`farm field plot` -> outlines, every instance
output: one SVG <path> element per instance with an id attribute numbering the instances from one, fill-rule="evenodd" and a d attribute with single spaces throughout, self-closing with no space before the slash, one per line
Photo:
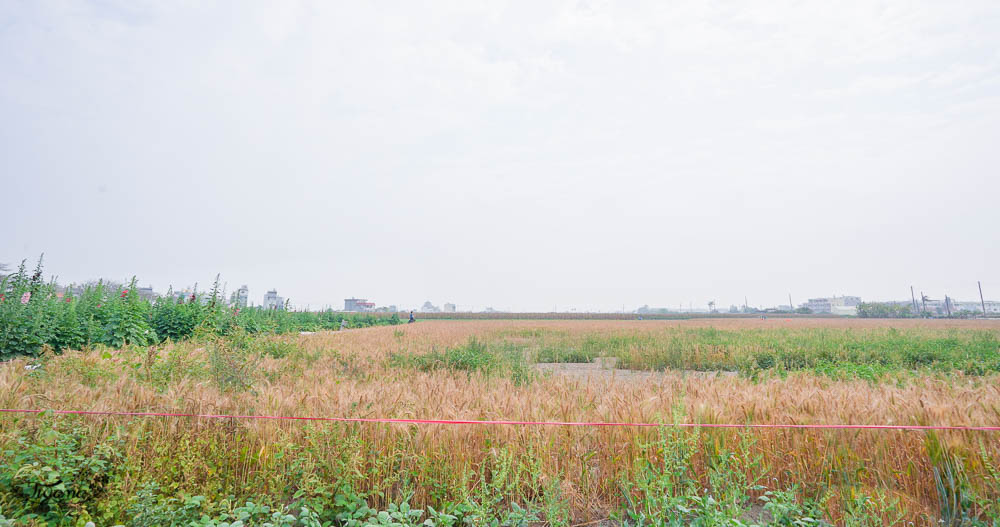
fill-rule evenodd
<path id="1" fill-rule="evenodd" d="M 7 408 L 204 414 L 465 420 L 660 423 L 660 428 L 354 423 L 270 420 L 4 414 L 0 419 L 0 513 L 25 524 L 228 525 L 237 520 L 247 525 L 540 525 L 800 525 L 821 522 L 840 525 L 995 525 L 1000 517 L 1000 432 L 946 431 L 679 428 L 675 423 L 940 425 L 993 426 L 1000 424 L 1000 321 L 950 320 L 771 319 L 654 321 L 441 320 L 304 335 L 210 337 L 150 347 L 75 351 L 0 364 L 0 406 Z"/>

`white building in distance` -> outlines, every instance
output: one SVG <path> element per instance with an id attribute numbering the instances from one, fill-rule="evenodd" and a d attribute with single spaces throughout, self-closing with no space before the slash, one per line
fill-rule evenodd
<path id="1" fill-rule="evenodd" d="M 137 287 L 136 291 L 139 296 L 145 300 L 153 302 L 159 295 L 156 294 L 151 286 L 147 287 Z"/>
<path id="2" fill-rule="evenodd" d="M 452 313 L 456 312 L 456 305 L 452 303 L 444 303 L 443 306 L 443 312 L 447 312 Z"/>
<path id="3" fill-rule="evenodd" d="M 263 304 L 264 309 L 284 310 L 284 298 L 278 295 L 275 289 L 269 291 L 264 295 Z"/>
<path id="4" fill-rule="evenodd" d="M 241 308 L 245 308 L 248 304 L 249 294 L 248 285 L 242 285 L 238 290 L 234 291 L 231 297 L 230 302 L 234 307 Z"/>
<path id="5" fill-rule="evenodd" d="M 800 306 L 810 309 L 814 313 L 825 313 L 841 315 L 857 315 L 857 306 L 862 302 L 860 297 L 856 296 L 833 296 L 835 297 L 811 298 L 805 303 Z"/>
<path id="6" fill-rule="evenodd" d="M 351 312 L 363 312 L 372 311 L 375 307 L 375 302 L 370 302 L 366 299 L 352 298 L 344 299 L 344 311 Z"/>
<path id="7" fill-rule="evenodd" d="M 976 314 L 983 314 L 983 308 L 985 303 L 986 315 L 993 315 L 1000 314 L 1000 302 L 996 301 L 958 301 L 947 296 L 946 299 L 928 299 L 925 303 L 918 299 L 916 300 L 919 310 L 928 312 L 932 315 L 943 316 L 950 314 L 955 315 L 961 312 Z"/>
<path id="8" fill-rule="evenodd" d="M 954 310 L 983 314 L 983 306 L 985 305 L 986 314 L 1000 314 L 1000 301 L 958 301 L 952 300 L 952 306 Z"/>

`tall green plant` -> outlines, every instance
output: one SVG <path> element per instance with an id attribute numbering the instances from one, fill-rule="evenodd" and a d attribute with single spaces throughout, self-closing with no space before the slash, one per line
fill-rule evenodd
<path id="1" fill-rule="evenodd" d="M 34 272 L 29 275 L 26 270 L 25 261 L 22 261 L 16 273 L 0 281 L 0 359 L 6 359 L 13 356 L 22 355 L 36 356 L 41 350 L 42 346 L 52 340 L 54 329 L 53 284 L 47 284 L 42 280 L 41 273 L 42 258 L 39 258 L 38 264 Z"/>
<path id="2" fill-rule="evenodd" d="M 140 298 L 135 289 L 137 280 L 133 277 L 126 288 L 109 299 L 108 306 L 109 314 L 102 343 L 115 347 L 120 347 L 128 345 L 146 345 L 155 340 L 155 336 L 149 324 L 150 316 L 150 307 L 149 303 Z"/>
<path id="3" fill-rule="evenodd" d="M 79 289 L 69 287 L 61 298 L 55 281 L 46 282 L 43 277 L 43 258 L 40 257 L 34 270 L 29 272 L 23 260 L 15 274 L 0 277 L 0 360 L 18 356 L 37 356 L 46 345 L 57 351 L 82 348 L 96 343 L 114 347 L 151 344 L 167 340 L 183 340 L 199 334 L 226 335 L 238 331 L 250 334 L 329 330 L 339 330 L 343 321 L 350 328 L 399 323 L 398 317 L 382 318 L 367 314 L 347 314 L 328 311 L 320 313 L 300 311 L 276 310 L 251 307 L 239 308 L 226 305 L 220 290 L 218 275 L 209 295 L 175 298 L 171 293 L 152 302 L 137 295 L 135 277 L 126 286 L 98 281 Z"/>

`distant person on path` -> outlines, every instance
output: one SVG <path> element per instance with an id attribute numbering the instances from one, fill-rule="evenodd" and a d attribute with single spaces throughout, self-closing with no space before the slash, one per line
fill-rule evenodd
<path id="1" fill-rule="evenodd" d="M 342 319 L 340 325 L 340 329 L 341 331 L 346 329 L 347 323 L 346 324 L 346 319 Z"/>
<path id="2" fill-rule="evenodd" d="M 408 323 L 412 323 L 415 322 L 414 314 L 412 310 L 411 310 L 409 314 L 409 318 Z"/>

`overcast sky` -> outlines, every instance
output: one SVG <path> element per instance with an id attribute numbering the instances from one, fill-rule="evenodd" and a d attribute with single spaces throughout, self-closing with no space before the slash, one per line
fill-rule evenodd
<path id="1" fill-rule="evenodd" d="M 65 282 L 132 276 L 160 291 L 198 283 L 203 289 L 218 272 L 231 289 L 248 283 L 255 303 L 272 287 L 301 307 L 341 306 L 348 295 L 405 307 L 452 302 L 462 308 L 619 310 L 639 307 L 744 303 L 767 306 L 835 294 L 855 294 L 867 299 L 908 299 L 910 284 L 934 298 L 978 299 L 976 280 L 982 280 L 987 298 L 1000 298 L 1000 3 L 927 1 L 711 2 L 234 2 L 42 1 L 0 2 L 0 261 L 12 264 L 45 252 L 48 270 Z"/>

